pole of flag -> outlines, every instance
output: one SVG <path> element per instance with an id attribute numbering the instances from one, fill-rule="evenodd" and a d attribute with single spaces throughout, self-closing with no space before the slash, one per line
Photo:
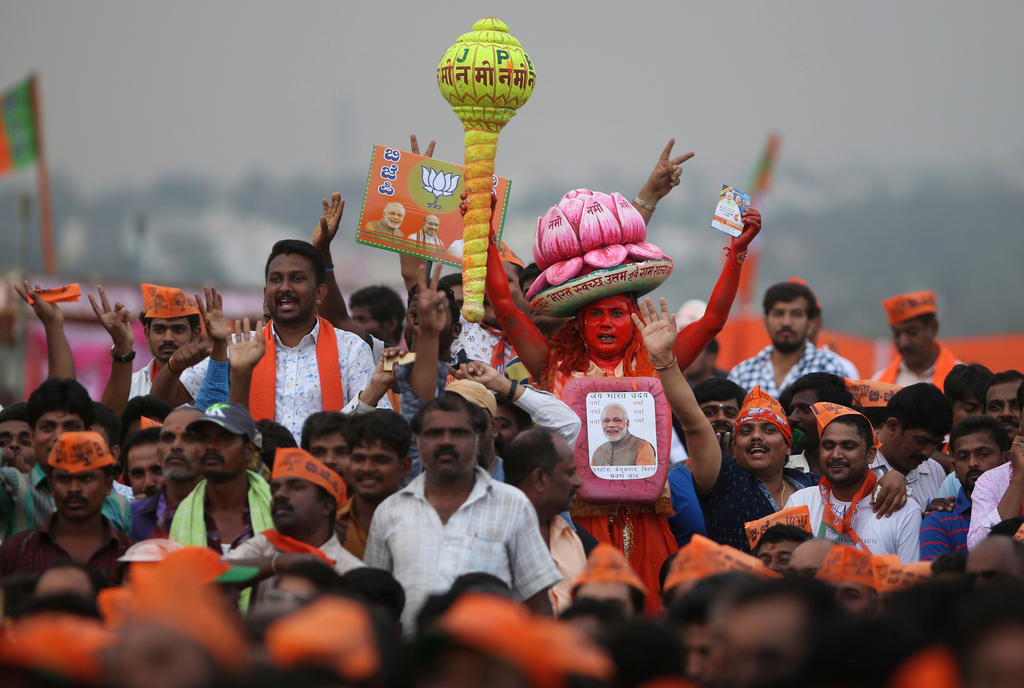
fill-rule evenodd
<path id="1" fill-rule="evenodd" d="M 781 138 L 777 132 L 770 132 L 764 150 L 754 170 L 750 183 L 747 188 L 751 198 L 752 205 L 763 212 L 762 205 L 767 191 L 771 185 L 773 168 L 781 142 Z M 748 315 L 755 313 L 755 303 L 754 292 L 759 264 L 759 250 L 756 238 L 754 244 L 750 245 L 738 287 L 738 294 L 741 314 Z"/>
<path id="2" fill-rule="evenodd" d="M 38 78 L 33 73 L 30 77 L 30 87 L 37 151 L 37 175 L 38 203 L 40 211 L 40 231 L 44 271 L 48 274 L 54 274 L 57 270 L 57 262 L 53 229 L 52 206 L 49 179 L 45 153 L 42 123 L 42 106 Z"/>

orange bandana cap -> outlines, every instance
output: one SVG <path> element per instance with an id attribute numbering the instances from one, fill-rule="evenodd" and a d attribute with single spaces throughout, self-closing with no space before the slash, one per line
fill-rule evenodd
<path id="1" fill-rule="evenodd" d="M 525 268 L 525 264 L 521 258 L 513 251 L 508 246 L 505 242 L 501 242 L 498 249 L 498 255 L 503 262 L 508 262 L 518 266 L 521 268 Z"/>
<path id="2" fill-rule="evenodd" d="M 81 296 L 81 289 L 79 283 L 74 283 L 54 288 L 41 290 L 34 293 L 43 301 L 50 303 L 73 302 L 79 301 Z M 28 293 L 28 301 L 30 305 L 34 303 L 34 298 L 32 293 Z"/>
<path id="3" fill-rule="evenodd" d="M 664 590 L 667 591 L 681 584 L 732 571 L 739 571 L 765 578 L 774 578 L 780 575 L 767 568 L 761 560 L 729 546 L 716 543 L 706 537 L 694 534 L 690 542 L 679 550 L 664 583 Z"/>
<path id="4" fill-rule="evenodd" d="M 845 386 L 853 397 L 853 405 L 862 408 L 869 408 L 886 407 L 890 399 L 903 388 L 894 384 L 871 380 L 857 380 L 849 378 L 844 378 Z"/>
<path id="5" fill-rule="evenodd" d="M 328 595 L 274 622 L 266 631 L 265 645 L 272 664 L 283 669 L 312 665 L 324 667 L 336 673 L 344 682 L 361 683 L 373 677 L 380 670 L 381 662 L 376 639 L 376 633 L 368 610 L 356 601 Z"/>
<path id="6" fill-rule="evenodd" d="M 21 667 L 46 674 L 59 676 L 72 682 L 87 685 L 99 685 L 103 679 L 103 653 L 114 643 L 114 635 L 97 620 L 69 614 L 49 612 L 25 617 L 12 623 L 0 637 L 0 664 Z"/>
<path id="7" fill-rule="evenodd" d="M 838 418 L 845 416 L 858 416 L 862 418 L 871 425 L 867 418 L 858 411 L 842 405 L 829 402 L 817 402 L 809 407 L 815 418 L 819 435 L 819 437 L 823 436 L 824 431 L 829 424 Z M 873 444 L 878 444 L 876 440 Z"/>
<path id="8" fill-rule="evenodd" d="M 308 481 L 325 489 L 336 500 L 336 507 L 340 509 L 347 502 L 347 490 L 340 476 L 306 451 L 295 447 L 280 447 L 276 449 L 272 476 L 272 480 L 292 477 Z"/>
<path id="9" fill-rule="evenodd" d="M 812 533 L 809 521 L 809 506 L 802 505 L 780 510 L 763 518 L 744 523 L 744 528 L 751 550 L 755 549 L 760 539 L 769 528 L 778 525 L 786 525 L 799 528 L 809 533 Z"/>
<path id="10" fill-rule="evenodd" d="M 586 566 L 574 582 L 572 588 L 574 593 L 581 586 L 588 583 L 620 583 L 636 589 L 646 595 L 647 591 L 642 581 L 630 566 L 622 552 L 612 545 L 602 543 L 595 547 L 588 558 Z"/>
<path id="11" fill-rule="evenodd" d="M 896 295 L 883 300 L 882 304 L 888 315 L 890 325 L 894 325 L 920 316 L 937 313 L 937 299 L 935 293 L 929 290 Z"/>
<path id="12" fill-rule="evenodd" d="M 878 581 L 878 592 L 893 592 L 906 589 L 932 578 L 931 561 L 919 561 L 906 564 L 897 564 L 887 567 L 876 565 L 875 570 Z"/>
<path id="13" fill-rule="evenodd" d="M 861 584 L 877 591 L 879 587 L 876 577 L 871 553 L 847 545 L 835 545 L 827 554 L 823 563 L 815 577 L 821 580 L 836 582 L 845 582 Z"/>
<path id="14" fill-rule="evenodd" d="M 141 284 L 145 306 L 145 317 L 150 318 L 170 319 L 183 317 L 191 315 L 199 315 L 199 310 L 194 300 L 186 295 L 181 289 L 148 284 Z"/>
<path id="15" fill-rule="evenodd" d="M 784 410 L 778 400 L 763 391 L 759 386 L 755 386 L 747 395 L 744 400 L 735 425 L 735 430 L 747 422 L 768 422 L 774 424 L 785 437 L 787 444 L 791 444 L 792 432 Z"/>
<path id="16" fill-rule="evenodd" d="M 63 470 L 72 474 L 106 467 L 116 463 L 109 451 L 105 440 L 100 434 L 92 431 L 79 431 L 77 432 L 65 432 L 58 438 L 48 458 L 48 464 L 54 468 Z"/>

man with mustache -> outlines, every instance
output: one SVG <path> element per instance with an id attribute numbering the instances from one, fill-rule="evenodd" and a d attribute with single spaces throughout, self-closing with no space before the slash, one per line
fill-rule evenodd
<path id="1" fill-rule="evenodd" d="M 772 286 L 766 291 L 763 301 L 765 327 L 772 343 L 756 355 L 735 365 L 728 377 L 745 389 L 752 389 L 756 386 L 777 399 L 781 391 L 803 375 L 814 372 L 828 372 L 842 377 L 847 373 L 843 360 L 830 351 L 816 348 L 809 338 L 813 322 L 818 313 L 817 298 L 806 285 L 793 282 L 782 282 Z"/>
<path id="2" fill-rule="evenodd" d="M 936 511 L 925 517 L 920 530 L 921 556 L 923 560 L 932 560 L 949 551 L 966 550 L 972 507 L 971 497 L 979 477 L 985 472 L 1007 462 L 1010 445 L 1010 435 L 996 419 L 986 416 L 974 415 L 961 421 L 951 430 L 949 444 L 954 464 L 954 471 L 961 485 L 952 512 Z"/>
<path id="3" fill-rule="evenodd" d="M 853 398 L 843 379 L 829 373 L 811 373 L 801 377 L 783 391 L 779 401 L 787 412 L 787 417 L 791 427 L 795 430 L 800 429 L 800 439 L 794 443 L 794 454 L 789 457 L 786 465 L 815 473 L 821 473 L 822 469 L 819 459 L 819 439 L 815 418 L 810 411 L 810 406 L 821 401 L 852 407 Z"/>
<path id="4" fill-rule="evenodd" d="M 251 416 L 240 403 L 210 405 L 203 415 L 189 423 L 185 430 L 200 447 L 199 468 L 203 478 L 186 498 L 179 504 L 171 524 L 170 539 L 187 546 L 209 547 L 223 556 L 258 533 L 273 527 L 270 513 L 271 495 L 269 485 L 260 475 L 246 469 L 261 439 Z"/>
<path id="5" fill-rule="evenodd" d="M 1018 401 L 1018 391 L 1024 381 L 1024 374 L 1016 370 L 1007 370 L 995 374 L 985 393 L 985 414 L 998 420 L 1009 433 L 1016 434 L 1020 426 L 1021 420 L 1021 407 Z"/>
<path id="6" fill-rule="evenodd" d="M 29 575 L 42 573 L 55 561 L 69 559 L 83 564 L 100 575 L 107 583 L 116 584 L 119 579 L 118 559 L 134 541 L 114 529 L 102 512 L 105 499 L 111 493 L 116 463 L 100 434 L 89 431 L 67 431 L 56 440 L 47 460 L 47 473 L 57 511 L 42 525 L 7 538 L 0 549 L 0 578 L 16 573 Z"/>
<path id="7" fill-rule="evenodd" d="M 887 518 L 876 518 L 871 510 L 872 498 L 878 479 L 868 468 L 875 456 L 874 431 L 866 417 L 850 408 L 838 404 L 818 403 L 810 407 L 817 420 L 823 473 L 818 484 L 798 491 L 785 504 L 786 508 L 806 505 L 809 509 L 811 530 L 814 535 L 876 554 L 897 554 L 903 563 L 918 561 L 921 511 L 913 502 L 909 503 Z"/>
<path id="8" fill-rule="evenodd" d="M 939 328 L 937 317 L 937 299 L 934 292 L 928 290 L 896 295 L 884 300 L 882 304 L 887 313 L 893 337 L 893 342 L 898 354 L 887 368 L 877 372 L 872 379 L 903 386 L 925 382 L 930 383 L 941 389 L 947 376 L 958 362 L 952 352 L 941 344 L 936 338 Z"/>

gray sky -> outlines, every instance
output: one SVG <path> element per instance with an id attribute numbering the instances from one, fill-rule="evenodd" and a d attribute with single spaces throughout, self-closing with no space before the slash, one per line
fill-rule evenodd
<path id="1" fill-rule="evenodd" d="M 1024 128 L 1020 127 L 1019 28 L 1024 22 L 1024 2 L 983 2 L 558 2 L 240 2 L 36 2 L 0 1 L 0 85 L 11 84 L 33 69 L 42 76 L 49 164 L 89 191 L 148 183 L 161 176 L 202 174 L 226 184 L 258 171 L 280 179 L 299 173 L 338 174 L 365 170 L 372 143 L 404 143 L 409 130 L 439 141 L 439 158 L 460 161 L 462 128 L 437 90 L 434 69 L 443 50 L 480 17 L 495 13 L 509 25 L 538 67 L 534 96 L 506 128 L 499 143 L 498 172 L 521 183 L 556 176 L 582 186 L 594 170 L 643 178 L 667 137 L 698 153 L 692 164 L 708 188 L 694 190 L 707 197 L 723 182 L 744 184 L 768 129 L 782 131 L 784 163 L 809 174 L 833 175 L 844 169 L 888 172 L 945 169 L 998 169 L 1019 179 L 1024 173 Z M 552 204 L 566 188 L 552 191 Z"/>

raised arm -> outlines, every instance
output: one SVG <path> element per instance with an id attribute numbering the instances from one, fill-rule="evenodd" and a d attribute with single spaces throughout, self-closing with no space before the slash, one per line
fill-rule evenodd
<path id="1" fill-rule="evenodd" d="M 721 469 L 722 455 L 718 439 L 712 426 L 701 410 L 673 354 L 676 328 L 674 315 L 669 314 L 665 298 L 660 298 L 660 318 L 650 298 L 638 304 L 638 313 L 631 314 L 660 380 L 670 407 L 682 424 L 690 457 L 688 464 L 697 487 L 704 492 L 710 491 L 717 479 Z"/>
<path id="2" fill-rule="evenodd" d="M 194 297 L 205 325 L 205 331 L 211 343 L 210 358 L 202 384 L 195 397 L 194 406 L 203 411 L 212 404 L 229 401 L 229 365 L 227 359 L 227 348 L 231 330 L 230 323 L 223 313 L 222 298 L 214 286 L 204 286 L 204 299 L 197 293 Z"/>
<path id="3" fill-rule="evenodd" d="M 674 158 L 670 157 L 675 142 L 674 138 L 669 141 L 659 157 L 651 174 L 644 186 L 636 196 L 632 204 L 643 217 L 645 224 L 649 224 L 657 203 L 675 187 L 680 183 L 682 172 L 681 165 L 695 155 L 692 151 Z"/>
<path id="4" fill-rule="evenodd" d="M 15 291 L 25 302 L 30 304 L 34 313 L 43 325 L 46 339 L 48 359 L 48 377 L 67 378 L 75 379 L 76 375 L 71 349 L 64 330 L 64 315 L 58 304 L 46 302 L 39 296 L 40 284 L 32 288 L 26 279 L 22 287 L 14 286 Z"/>
<path id="5" fill-rule="evenodd" d="M 406 290 L 409 291 L 416 285 L 418 272 L 421 266 L 425 268 L 426 261 L 422 258 L 404 254 L 399 254 L 401 273 Z M 420 155 L 418 140 L 415 134 L 410 134 L 410 151 L 414 154 Z M 423 155 L 428 158 L 431 158 L 435 148 L 436 142 L 431 139 Z"/>
<path id="6" fill-rule="evenodd" d="M 744 230 L 740 236 L 732 239 L 723 269 L 711 295 L 704 316 L 686 327 L 677 334 L 673 351 L 681 369 L 685 370 L 697 357 L 711 340 L 721 331 L 728 317 L 738 287 L 742 265 L 745 259 L 748 246 L 761 230 L 761 215 L 756 209 L 750 208 L 743 214 Z"/>
<path id="7" fill-rule="evenodd" d="M 350 317 L 334 273 L 334 263 L 331 251 L 331 243 L 338 231 L 345 203 L 340 194 L 336 192 L 331 195 L 330 202 L 322 198 L 323 214 L 314 230 L 312 243 L 324 257 L 327 265 L 326 281 L 327 292 L 323 302 L 319 307 L 319 314 L 339 329 L 350 331 L 361 337 L 365 334 L 363 329 Z"/>
<path id="8" fill-rule="evenodd" d="M 437 290 L 441 269 L 440 265 L 435 266 L 429 286 L 426 281 L 425 265 L 420 265 L 417 270 L 416 294 L 412 306 L 415 310 L 412 327 L 414 335 L 413 348 L 417 358 L 412 365 L 409 378 L 409 384 L 413 392 L 425 403 L 437 396 L 438 372 L 438 362 L 440 358 L 440 335 L 447 323 L 448 301 L 445 293 Z"/>
<path id="9" fill-rule="evenodd" d="M 97 318 L 113 341 L 111 371 L 101 399 L 102 403 L 119 415 L 123 412 L 129 397 L 134 356 L 124 361 L 124 357 L 134 354 L 134 340 L 131 325 L 131 316 L 125 304 L 117 303 L 112 309 L 103 288 L 100 284 L 97 288 L 100 299 L 99 304 L 92 294 L 87 297 Z"/>
<path id="10" fill-rule="evenodd" d="M 236 320 L 234 328 L 236 335 L 234 341 L 229 345 L 230 381 L 230 401 L 240 403 L 248 410 L 252 371 L 265 353 L 266 345 L 262 332 L 264 325 L 263 320 L 257 321 L 255 333 L 250 328 L 249 318 L 244 318 L 241 322 Z"/>

